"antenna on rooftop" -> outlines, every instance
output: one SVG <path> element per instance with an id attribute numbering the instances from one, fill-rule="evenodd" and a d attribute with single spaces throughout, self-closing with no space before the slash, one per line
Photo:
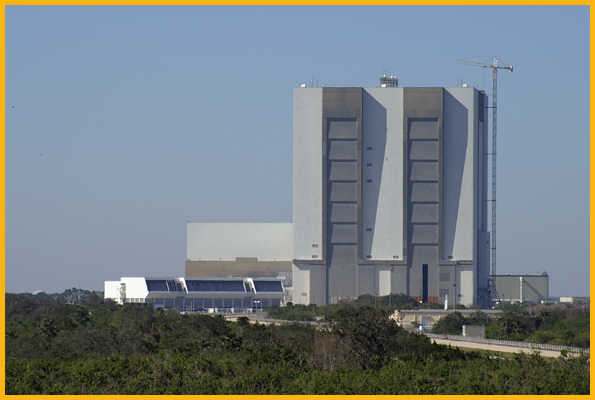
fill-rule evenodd
<path id="1" fill-rule="evenodd" d="M 499 59 L 494 55 L 492 64 L 481 63 L 477 62 L 461 60 L 456 60 L 459 63 L 484 68 L 488 68 L 492 70 L 493 87 L 492 94 L 492 142 L 491 157 L 492 187 L 491 206 L 491 275 L 496 276 L 496 177 L 497 121 L 497 78 L 499 69 L 508 70 L 513 73 L 513 65 L 507 66 L 499 65 Z M 489 281 L 493 282 L 491 289 L 498 298 L 495 278 Z"/>

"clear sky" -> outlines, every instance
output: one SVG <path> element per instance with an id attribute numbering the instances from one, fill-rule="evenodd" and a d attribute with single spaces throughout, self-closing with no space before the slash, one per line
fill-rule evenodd
<path id="1" fill-rule="evenodd" d="M 396 72 L 403 86 L 457 86 L 463 81 L 492 93 L 490 72 L 456 63 L 459 58 L 487 61 L 499 54 L 502 64 L 514 64 L 514 72 L 501 72 L 499 84 L 498 193 L 498 273 L 550 273 L 550 295 L 585 295 L 588 282 L 588 209 L 589 11 L 585 7 L 61 7 L 6 7 L 6 288 L 8 292 L 59 291 L 72 286 L 103 290 L 103 281 L 125 276 L 184 275 L 186 221 L 291 221 L 292 210 L 292 89 L 305 81 L 318 80 L 321 85 L 375 86 L 381 72 Z"/>

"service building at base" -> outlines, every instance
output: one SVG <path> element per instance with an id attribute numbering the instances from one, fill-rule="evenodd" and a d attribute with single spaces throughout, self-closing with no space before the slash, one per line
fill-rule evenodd
<path id="1" fill-rule="evenodd" d="M 487 230 L 487 153 L 486 94 L 473 88 L 411 87 L 325 87 L 295 89 L 293 107 L 293 221 L 286 223 L 187 223 L 186 279 L 243 276 L 281 278 L 289 287 L 289 300 L 299 304 L 326 304 L 355 298 L 363 294 L 384 295 L 401 292 L 424 302 L 443 302 L 447 296 L 450 303 L 486 305 L 491 301 L 488 288 L 489 260 L 489 234 Z"/>
<path id="2" fill-rule="evenodd" d="M 104 298 L 113 300 L 120 304 L 129 303 L 140 303 L 149 304 L 155 307 L 173 309 L 186 312 L 240 312 L 260 310 L 267 307 L 284 305 L 284 288 L 282 282 L 276 279 L 228 278 L 190 279 L 169 277 L 164 278 L 123 277 L 118 281 L 106 281 L 104 285 Z"/>

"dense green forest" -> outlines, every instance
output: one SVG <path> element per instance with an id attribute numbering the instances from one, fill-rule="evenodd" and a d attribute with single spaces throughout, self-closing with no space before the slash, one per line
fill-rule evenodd
<path id="1" fill-rule="evenodd" d="M 47 296 L 38 297 L 6 294 L 6 394 L 256 394 L 260 393 L 331 394 L 353 393 L 366 394 L 587 394 L 589 389 L 589 365 L 586 357 L 563 357 L 547 360 L 535 355 L 504 358 L 485 353 L 467 352 L 431 343 L 425 336 L 408 333 L 387 318 L 388 312 L 379 306 L 344 304 L 336 306 L 327 315 L 328 323 L 323 330 L 302 324 L 271 326 L 250 323 L 243 317 L 237 322 L 225 321 L 222 317 L 182 314 L 137 304 L 118 305 L 90 296 L 77 304 L 67 304 Z"/>
<path id="2" fill-rule="evenodd" d="M 347 304 L 356 307 L 368 306 L 380 309 L 386 312 L 391 312 L 398 309 L 442 309 L 443 305 L 435 303 L 420 303 L 413 298 L 409 296 L 401 294 L 394 294 L 386 296 L 374 296 L 365 294 L 352 301 L 322 306 L 312 305 L 295 305 L 289 302 L 288 306 L 278 307 L 271 307 L 266 310 L 269 316 L 275 319 L 295 321 L 314 321 L 321 318 L 327 319 L 332 318 L 333 313 Z"/>
<path id="3" fill-rule="evenodd" d="M 434 326 L 432 332 L 437 333 L 460 334 L 462 325 L 486 325 L 486 338 L 501 339 L 582 347 L 589 347 L 590 342 L 589 333 L 589 312 L 584 307 L 560 304 L 550 305 L 502 305 L 502 315 L 495 319 L 488 319 L 485 314 L 477 313 L 469 317 L 465 317 L 459 313 L 451 314 L 437 322 Z"/>
<path id="4" fill-rule="evenodd" d="M 500 339 L 582 347 L 589 347 L 589 311 L 582 306 L 562 304 L 517 305 L 503 304 L 498 308 L 503 312 L 499 318 L 489 318 L 486 314 L 479 312 L 466 317 L 459 313 L 454 313 L 443 318 L 434 325 L 432 332 L 445 334 L 460 335 L 462 330 L 462 325 L 486 325 L 486 338 Z M 333 313 L 343 305 L 337 304 L 323 306 L 309 305 L 291 305 L 284 307 L 274 307 L 267 310 L 269 317 L 277 319 L 300 321 L 313 321 L 319 319 L 332 319 Z M 364 295 L 349 303 L 353 307 L 371 306 L 390 313 L 395 310 L 429 308 L 442 308 L 441 304 L 421 304 L 411 297 L 404 295 L 394 295 L 378 297 Z"/>

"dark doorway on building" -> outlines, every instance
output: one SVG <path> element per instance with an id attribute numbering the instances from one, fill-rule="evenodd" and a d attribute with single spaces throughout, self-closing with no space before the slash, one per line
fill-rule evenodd
<path id="1" fill-rule="evenodd" d="M 422 267 L 422 302 L 427 304 L 428 300 L 428 264 L 423 264 Z"/>

